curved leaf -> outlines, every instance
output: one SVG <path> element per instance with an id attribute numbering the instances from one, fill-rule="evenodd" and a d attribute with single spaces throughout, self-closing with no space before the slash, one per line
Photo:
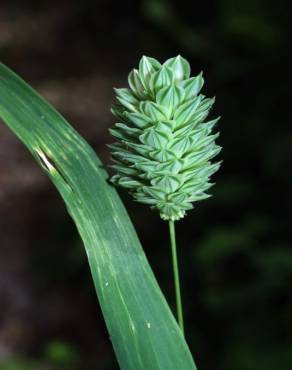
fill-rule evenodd
<path id="1" fill-rule="evenodd" d="M 195 366 L 185 341 L 154 277 L 129 218 L 115 190 L 107 181 L 108 176 L 101 163 L 91 148 L 65 120 L 22 80 L 2 64 L 0 64 L 0 116 L 26 146 L 45 171 L 60 192 L 75 223 L 85 246 L 98 297 L 107 326 L 121 369 L 126 370 L 194 370 Z"/>

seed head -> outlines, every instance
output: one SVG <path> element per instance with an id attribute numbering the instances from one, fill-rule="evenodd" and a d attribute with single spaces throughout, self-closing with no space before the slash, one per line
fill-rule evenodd
<path id="1" fill-rule="evenodd" d="M 115 90 L 118 103 L 112 107 L 112 112 L 119 121 L 110 130 L 111 135 L 115 137 L 117 142 L 110 145 L 114 169 L 116 173 L 111 179 L 114 184 L 127 188 L 135 200 L 149 205 L 160 212 L 160 216 L 165 220 L 177 220 L 185 216 L 186 211 L 193 208 L 193 202 L 211 197 L 206 192 L 212 185 L 209 181 L 212 174 L 218 170 L 220 163 L 211 163 L 211 159 L 217 155 L 221 148 L 214 143 L 219 134 L 212 134 L 212 130 L 219 118 L 205 122 L 215 99 L 206 97 L 200 93 L 204 81 L 201 73 L 194 77 L 190 77 L 190 64 L 180 56 L 169 59 L 161 65 L 156 59 L 144 56 L 139 63 L 139 69 L 133 69 L 128 76 L 129 88 L 120 88 Z"/>

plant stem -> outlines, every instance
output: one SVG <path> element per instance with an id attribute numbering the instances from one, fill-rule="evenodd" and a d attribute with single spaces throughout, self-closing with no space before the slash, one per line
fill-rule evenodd
<path id="1" fill-rule="evenodd" d="M 183 316 L 182 305 L 180 287 L 179 271 L 177 257 L 176 239 L 175 232 L 175 226 L 174 221 L 169 220 L 169 225 L 170 239 L 171 243 L 172 257 L 173 268 L 174 280 L 176 299 L 177 316 L 179 325 L 184 336 L 184 327 Z"/>

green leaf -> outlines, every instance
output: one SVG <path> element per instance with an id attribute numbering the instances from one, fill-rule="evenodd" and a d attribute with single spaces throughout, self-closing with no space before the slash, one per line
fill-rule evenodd
<path id="1" fill-rule="evenodd" d="M 184 89 L 185 93 L 185 96 L 186 100 L 192 99 L 192 98 L 196 97 L 202 88 L 204 83 L 204 80 L 201 72 L 200 74 L 196 76 L 181 82 L 180 86 Z"/>
<path id="2" fill-rule="evenodd" d="M 169 112 L 169 116 L 174 112 L 181 102 L 183 102 L 184 98 L 184 90 L 178 86 L 172 85 L 164 88 L 160 90 L 158 94 L 157 93 L 156 101 L 158 104 L 168 108 Z"/>
<path id="3" fill-rule="evenodd" d="M 107 182 L 108 176 L 101 162 L 90 147 L 66 121 L 63 117 L 51 107 L 25 83 L 6 67 L 0 63 L 0 116 L 27 147 L 61 194 L 83 240 L 86 250 L 97 294 L 121 370 L 194 370 L 195 366 L 185 341 L 154 277 L 129 218 L 114 188 Z"/>
<path id="4" fill-rule="evenodd" d="M 139 113 L 132 113 L 126 112 L 125 115 L 133 124 L 139 128 L 142 128 L 149 127 L 149 125 L 153 124 L 153 121 L 151 119 L 151 118 L 144 114 L 137 112 Z"/>
<path id="5" fill-rule="evenodd" d="M 160 162 L 163 162 L 171 160 L 176 159 L 176 156 L 174 152 L 168 149 L 164 148 L 163 149 L 159 149 L 151 152 L 150 154 L 152 157 L 154 159 Z"/>
<path id="6" fill-rule="evenodd" d="M 135 200 L 142 203 L 152 206 L 158 204 L 160 200 L 149 197 L 143 194 L 137 193 L 138 194 L 134 194 Z"/>
<path id="7" fill-rule="evenodd" d="M 171 175 L 162 175 L 164 176 L 153 178 L 155 179 L 151 180 L 151 184 L 159 188 L 164 189 L 164 190 L 167 194 L 176 191 L 181 184 L 180 179 L 179 181 L 179 176 Z"/>
<path id="8" fill-rule="evenodd" d="M 172 132 L 175 126 L 175 122 L 171 120 L 165 120 L 163 121 L 157 122 L 155 126 L 154 126 L 156 130 L 163 132 L 169 137 L 170 137 L 174 134 Z"/>
<path id="9" fill-rule="evenodd" d="M 157 170 L 163 172 L 168 172 L 172 174 L 176 174 L 182 169 L 183 165 L 183 160 L 177 159 L 176 158 L 168 162 L 159 164 L 157 167 Z"/>
<path id="10" fill-rule="evenodd" d="M 156 71 L 161 67 L 161 65 L 156 59 L 149 57 L 143 56 L 139 64 L 139 76 L 141 81 L 145 88 L 146 89 L 150 88 L 149 87 L 149 82 L 152 74 Z"/>
<path id="11" fill-rule="evenodd" d="M 135 177 L 139 175 L 138 171 L 135 169 L 129 166 L 126 166 L 119 164 L 117 160 L 116 162 L 118 164 L 111 165 L 111 167 L 118 171 L 120 173 L 131 176 L 135 176 Z"/>
<path id="12" fill-rule="evenodd" d="M 212 164 L 207 165 L 209 166 L 204 166 L 195 170 L 192 171 L 194 176 L 195 176 L 198 178 L 208 178 L 213 174 L 219 169 L 222 162 L 221 160 L 220 162 L 219 162 Z"/>
<path id="13" fill-rule="evenodd" d="M 164 87 L 166 87 L 170 85 L 174 80 L 174 78 L 173 73 L 171 69 L 166 67 L 167 66 L 163 66 L 162 68 L 152 75 L 150 81 L 150 85 L 151 91 L 155 93 L 157 92 Z"/>
<path id="14" fill-rule="evenodd" d="M 130 189 L 134 189 L 138 187 L 136 186 L 141 186 L 141 183 L 129 177 L 125 177 L 117 175 L 116 175 L 111 178 L 112 182 L 116 183 L 124 187 Z"/>
<path id="15" fill-rule="evenodd" d="M 140 190 L 144 192 L 144 194 L 149 195 L 158 200 L 165 200 L 166 196 L 166 195 L 163 190 L 159 187 L 151 186 L 145 186 Z"/>
<path id="16" fill-rule="evenodd" d="M 130 87 L 135 95 L 139 98 L 145 98 L 145 90 L 141 81 L 140 76 L 139 78 L 139 73 L 137 69 L 133 69 L 130 73 L 128 77 L 128 82 Z"/>
<path id="17" fill-rule="evenodd" d="M 144 161 L 134 163 L 134 167 L 138 169 L 147 172 L 145 173 L 150 173 L 156 170 L 158 163 L 154 161 L 144 159 Z"/>
<path id="18" fill-rule="evenodd" d="M 112 153 L 114 156 L 124 162 L 133 163 L 137 163 L 144 160 L 144 157 L 140 155 L 135 154 L 131 152 L 126 149 L 123 148 L 118 150 L 117 151 Z"/>
<path id="19" fill-rule="evenodd" d="M 199 179 L 192 179 L 192 177 L 189 181 L 185 182 L 181 188 L 180 187 L 180 192 L 189 193 L 194 193 L 200 191 L 201 193 L 203 186 L 207 185 L 204 183 Z"/>
<path id="20" fill-rule="evenodd" d="M 186 152 L 190 149 L 191 145 L 190 137 L 186 136 L 173 140 L 173 141 L 170 147 L 170 149 L 176 153 L 176 157 L 179 158 Z"/>
<path id="21" fill-rule="evenodd" d="M 164 147 L 166 147 L 165 146 L 169 140 L 167 134 L 162 131 L 160 131 L 152 128 L 147 130 L 139 137 L 141 142 L 147 145 L 152 148 L 160 149 Z"/>
<path id="22" fill-rule="evenodd" d="M 123 97 L 117 96 L 117 99 L 122 106 L 132 112 L 137 112 L 137 107 L 136 109 L 135 103 L 133 103 L 129 102 L 129 101 L 128 97 Z"/>
<path id="23" fill-rule="evenodd" d="M 139 100 L 134 96 L 130 89 L 126 88 L 115 88 L 114 90 L 117 96 L 131 104 L 136 105 L 134 104 L 138 104 Z"/>
<path id="24" fill-rule="evenodd" d="M 135 137 L 141 133 L 141 130 L 140 130 L 136 128 L 130 127 L 122 123 L 116 123 L 114 127 L 115 128 L 110 128 L 109 131 L 111 134 L 111 135 L 120 140 L 126 140 L 130 138 L 134 139 Z"/>
<path id="25" fill-rule="evenodd" d="M 136 153 L 143 155 L 145 157 L 147 157 L 151 148 L 149 146 L 145 145 L 138 144 L 126 141 L 124 143 L 128 150 L 128 148 L 130 148 L 134 149 Z"/>
<path id="26" fill-rule="evenodd" d="M 188 123 L 192 118 L 192 117 L 196 112 L 203 98 L 200 94 L 199 96 L 194 99 L 187 102 L 180 106 L 178 110 L 174 113 L 174 118 L 177 122 L 177 126 L 179 127 L 183 124 Z"/>
<path id="27" fill-rule="evenodd" d="M 185 164 L 184 169 L 189 169 L 199 165 L 200 164 L 205 161 L 208 161 L 214 157 L 220 152 L 222 148 L 214 144 L 213 144 L 206 148 L 205 146 L 202 150 L 201 150 L 186 155 L 184 159 L 185 159 Z"/>
<path id="28" fill-rule="evenodd" d="M 167 119 L 168 109 L 153 102 L 149 101 L 142 101 L 140 104 L 140 108 L 141 112 L 151 119 L 153 123 Z"/>
<path id="29" fill-rule="evenodd" d="M 124 120 L 125 118 L 125 110 L 123 106 L 119 104 L 116 104 L 112 106 L 111 111 L 114 116 L 118 119 L 120 120 Z"/>
<path id="30" fill-rule="evenodd" d="M 202 193 L 201 192 L 199 193 L 194 194 L 188 199 L 192 202 L 193 202 L 206 199 L 210 198 L 211 196 L 210 194 Z"/>
<path id="31" fill-rule="evenodd" d="M 174 80 L 177 82 L 181 81 L 185 79 L 189 78 L 191 69 L 188 61 L 179 55 L 178 56 L 167 60 L 163 65 L 170 68 L 172 71 L 174 76 Z"/>

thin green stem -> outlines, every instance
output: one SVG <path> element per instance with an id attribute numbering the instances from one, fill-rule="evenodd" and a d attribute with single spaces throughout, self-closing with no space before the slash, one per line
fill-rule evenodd
<path id="1" fill-rule="evenodd" d="M 175 230 L 175 226 L 174 221 L 169 221 L 169 227 L 171 246 L 172 256 L 173 268 L 174 280 L 176 299 L 177 316 L 179 325 L 184 336 L 184 326 L 183 317 L 182 304 L 180 288 L 179 270 L 178 266 L 177 255 L 176 241 Z"/>

